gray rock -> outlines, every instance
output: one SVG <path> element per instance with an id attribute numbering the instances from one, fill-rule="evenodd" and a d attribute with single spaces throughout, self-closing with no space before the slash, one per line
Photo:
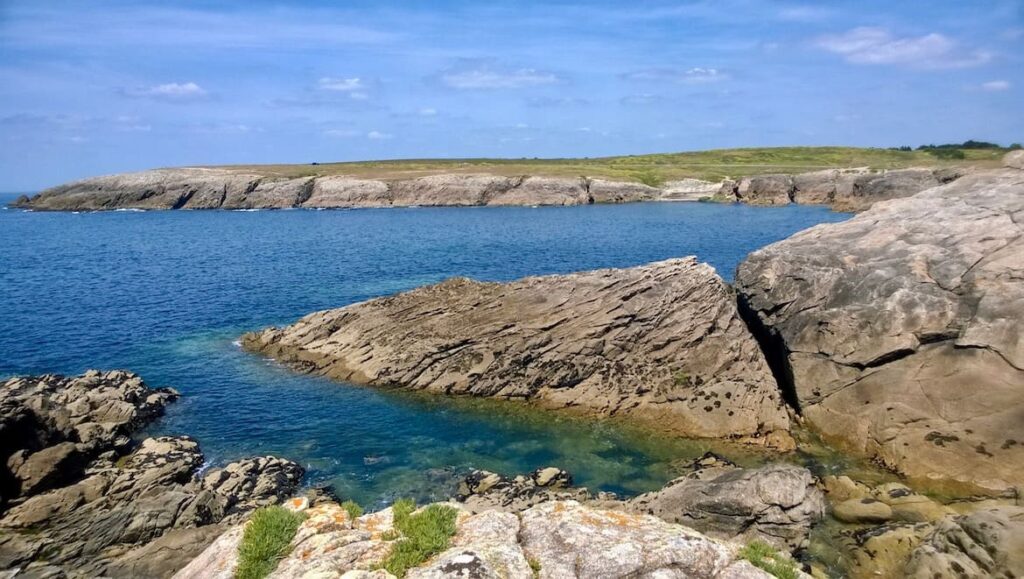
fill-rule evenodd
<path id="1" fill-rule="evenodd" d="M 607 180 L 594 178 L 588 181 L 587 188 L 591 202 L 603 204 L 612 203 L 626 203 L 655 200 L 663 196 L 662 190 L 642 184 Z"/>
<path id="2" fill-rule="evenodd" d="M 363 384 L 404 387 L 432 392 L 529 400 L 547 407 L 584 409 L 599 415 L 629 415 L 677 433 L 706 437 L 759 436 L 788 430 L 789 420 L 765 360 L 738 313 L 732 292 L 710 266 L 687 257 L 634 268 L 528 278 L 509 283 L 484 283 L 458 278 L 400 294 L 309 315 L 291 326 L 244 335 L 244 348 L 266 354 L 299 370 Z"/>
<path id="3" fill-rule="evenodd" d="M 25 496 L 33 495 L 67 483 L 81 476 L 88 461 L 86 454 L 73 442 L 64 442 L 43 449 L 29 455 L 18 467 L 14 475 L 20 480 L 20 495 Z"/>
<path id="4" fill-rule="evenodd" d="M 572 477 L 568 472 L 554 467 L 535 470 L 528 475 L 509 478 L 488 471 L 476 470 L 469 473 L 460 484 L 455 498 L 470 512 L 477 513 L 492 510 L 517 513 L 537 504 L 554 500 L 571 500 L 586 501 L 592 498 L 586 488 L 572 488 Z"/>
<path id="5" fill-rule="evenodd" d="M 755 205 L 785 205 L 792 202 L 795 190 L 793 177 L 785 174 L 769 174 L 742 178 L 736 189 L 737 198 L 742 202 Z"/>
<path id="6" fill-rule="evenodd" d="M 488 198 L 485 205 L 502 205 L 533 206 L 548 205 L 563 206 L 584 205 L 591 203 L 589 192 L 587 190 L 587 181 L 581 178 L 571 178 L 526 176 L 514 187 Z"/>
<path id="7" fill-rule="evenodd" d="M 751 254 L 740 266 L 736 277 L 742 304 L 766 345 L 789 397 L 812 427 L 847 449 L 872 457 L 922 483 L 963 483 L 968 491 L 1001 492 L 1024 485 L 1024 387 L 1024 338 L 1019 320 L 1024 316 L 1024 242 L 1020 225 L 1024 211 L 1024 182 L 1021 171 L 1008 169 L 973 173 L 905 199 L 887 201 L 844 223 L 816 226 Z"/>
<path id="8" fill-rule="evenodd" d="M 825 510 L 825 496 L 816 486 L 814 477 L 807 469 L 793 465 L 777 464 L 755 469 L 745 469 L 727 466 L 703 469 L 672 481 L 660 490 L 641 495 L 627 502 L 626 507 L 632 510 L 651 514 L 667 521 L 678 523 L 715 537 L 745 541 L 760 539 L 787 550 L 793 550 L 805 545 L 811 526 L 823 517 Z"/>
<path id="9" fill-rule="evenodd" d="M 866 174 L 858 177 L 854 180 L 852 189 L 848 195 L 836 195 L 833 202 L 833 208 L 842 211 L 862 211 L 867 209 L 877 202 L 891 199 L 907 197 L 940 184 L 932 169 L 906 169 L 886 171 L 878 174 Z"/>
<path id="10" fill-rule="evenodd" d="M 483 174 L 442 174 L 404 180 L 396 180 L 390 183 L 390 188 L 393 198 L 392 203 L 397 206 L 471 206 L 486 205 L 490 200 L 503 195 L 521 183 L 523 177 L 505 177 Z"/>
<path id="11" fill-rule="evenodd" d="M 1008 168 L 1019 169 L 1024 170 L 1024 150 L 1018 150 L 1016 151 L 1012 151 L 1003 156 L 1002 162 L 1004 166 Z"/>

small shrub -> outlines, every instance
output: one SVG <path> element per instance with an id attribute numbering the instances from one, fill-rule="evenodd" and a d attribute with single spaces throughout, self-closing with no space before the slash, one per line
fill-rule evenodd
<path id="1" fill-rule="evenodd" d="M 261 579 L 270 574 L 288 553 L 290 544 L 305 516 L 279 506 L 272 506 L 256 510 L 245 528 L 239 550 L 239 561 L 235 575 L 236 579 Z"/>
<path id="2" fill-rule="evenodd" d="M 754 540 L 746 545 L 739 553 L 739 557 L 748 561 L 753 565 L 765 571 L 778 579 L 796 579 L 799 575 L 794 561 L 781 555 L 778 551 L 766 542 L 759 540 Z"/>
<path id="3" fill-rule="evenodd" d="M 363 515 L 363 510 L 358 504 L 351 500 L 347 500 L 339 505 L 344 509 L 348 515 L 349 519 L 353 521 Z"/>
<path id="4" fill-rule="evenodd" d="M 687 373 L 682 371 L 677 371 L 673 376 L 674 383 L 678 386 L 684 386 L 690 384 L 690 377 Z"/>
<path id="5" fill-rule="evenodd" d="M 388 542 L 393 541 L 401 537 L 401 534 L 397 530 L 391 529 L 384 532 L 380 535 L 381 540 Z"/>
<path id="6" fill-rule="evenodd" d="M 415 503 L 409 499 L 403 499 L 393 504 L 394 526 L 404 537 L 396 543 L 387 559 L 383 562 L 382 567 L 397 577 L 404 577 L 408 570 L 420 565 L 432 556 L 448 548 L 450 539 L 456 532 L 455 524 L 457 512 L 454 508 L 442 505 L 431 505 L 414 515 Z"/>
<path id="7" fill-rule="evenodd" d="M 535 558 L 528 558 L 528 563 L 532 572 L 534 578 L 539 578 L 541 569 L 541 563 Z"/>

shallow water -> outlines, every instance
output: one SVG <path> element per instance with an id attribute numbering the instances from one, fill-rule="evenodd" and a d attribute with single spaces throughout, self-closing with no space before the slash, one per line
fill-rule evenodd
<path id="1" fill-rule="evenodd" d="M 616 423 L 587 420 L 528 409 L 516 404 L 448 399 L 358 387 L 292 373 L 265 359 L 240 351 L 235 342 L 241 333 L 269 325 L 289 323 L 304 314 L 463 275 L 489 280 L 608 267 L 621 267 L 692 254 L 712 264 L 727 280 L 746 253 L 807 227 L 848 217 L 819 207 L 760 208 L 698 203 L 653 203 L 565 208 L 423 208 L 333 211 L 39 213 L 0 209 L 0 376 L 43 372 L 78 373 L 88 368 L 126 368 L 140 373 L 151 385 L 174 386 L 185 395 L 150 432 L 194 435 L 213 464 L 255 454 L 277 454 L 297 460 L 309 469 L 309 483 L 332 483 L 341 494 L 369 506 L 403 494 L 425 499 L 443 496 L 459 472 L 476 467 L 512 474 L 554 464 L 570 470 L 582 486 L 630 494 L 657 488 L 674 476 L 679 462 L 712 448 L 708 443 L 655 437 Z"/>

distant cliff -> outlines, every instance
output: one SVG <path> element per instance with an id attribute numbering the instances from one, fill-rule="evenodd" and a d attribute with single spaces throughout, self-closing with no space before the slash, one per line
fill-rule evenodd
<path id="1" fill-rule="evenodd" d="M 863 211 L 876 201 L 908 196 L 959 177 L 964 172 L 958 169 L 906 169 L 882 171 L 863 169 L 836 169 L 797 174 L 766 174 L 715 183 L 691 178 L 667 182 L 658 187 L 632 182 L 583 177 L 509 176 L 446 173 L 405 179 L 374 179 L 340 175 L 288 178 L 226 168 L 173 168 L 90 178 L 47 189 L 33 197 L 23 196 L 12 204 L 19 208 L 53 211 L 90 211 L 124 209 L 224 209 L 361 208 L 424 206 L 561 206 L 648 201 L 688 201 L 707 200 L 765 205 L 798 204 L 827 204 L 841 210 Z"/>

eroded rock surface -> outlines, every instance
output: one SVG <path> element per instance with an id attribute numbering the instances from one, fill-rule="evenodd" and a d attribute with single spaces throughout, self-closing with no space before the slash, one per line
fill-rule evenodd
<path id="1" fill-rule="evenodd" d="M 538 504 L 518 514 L 489 510 L 473 514 L 456 504 L 446 504 L 457 510 L 456 532 L 446 549 L 407 573 L 409 579 L 454 579 L 461 578 L 512 579 L 619 578 L 638 577 L 683 578 L 742 577 L 757 579 L 771 577 L 736 557 L 739 545 L 715 540 L 690 529 L 646 515 L 590 507 L 569 499 Z M 363 578 L 386 579 L 393 576 L 382 570 L 372 570 L 386 560 L 396 542 L 404 539 L 394 526 L 391 508 L 352 520 L 337 503 L 325 503 L 305 510 L 307 516 L 292 541 L 289 553 L 278 565 L 271 577 Z M 242 531 L 239 526 L 213 543 L 207 550 L 176 575 L 176 579 L 211 578 L 230 579 L 237 564 L 237 550 Z"/>
<path id="2" fill-rule="evenodd" d="M 133 444 L 131 434 L 161 413 L 164 405 L 178 397 L 172 389 L 150 389 L 137 375 L 124 371 L 92 372 L 73 378 L 51 375 L 11 378 L 0 387 L 0 440 L 9 470 L 6 480 L 17 484 L 5 488 L 7 503 L 0 515 L 0 568 L 20 577 L 53 576 L 166 577 L 188 562 L 223 530 L 257 507 L 279 502 L 296 491 L 304 470 L 292 462 L 270 457 L 247 459 L 210 471 L 201 479 L 196 476 L 204 460 L 197 443 L 188 437 L 157 437 Z"/>
<path id="3" fill-rule="evenodd" d="M 392 296 L 308 315 L 287 328 L 273 328 L 243 336 L 243 347 L 271 356 L 300 370 L 362 384 L 403 387 L 441 393 L 530 400 L 552 408 L 578 408 L 601 415 L 627 414 L 650 421 L 667 430 L 700 437 L 759 436 L 788 429 L 789 420 L 764 357 L 737 312 L 733 292 L 710 267 L 691 257 L 630 268 L 528 278 L 508 283 L 485 283 L 459 278 Z"/>
<path id="4" fill-rule="evenodd" d="M 1024 171 L 1008 169 L 972 173 L 909 198 L 885 202 L 844 223 L 816 226 L 751 254 L 738 270 L 737 286 L 786 387 L 810 424 L 832 441 L 869 456 L 915 479 L 954 481 L 978 489 L 1000 492 L 1024 485 L 1024 288 Z"/>

